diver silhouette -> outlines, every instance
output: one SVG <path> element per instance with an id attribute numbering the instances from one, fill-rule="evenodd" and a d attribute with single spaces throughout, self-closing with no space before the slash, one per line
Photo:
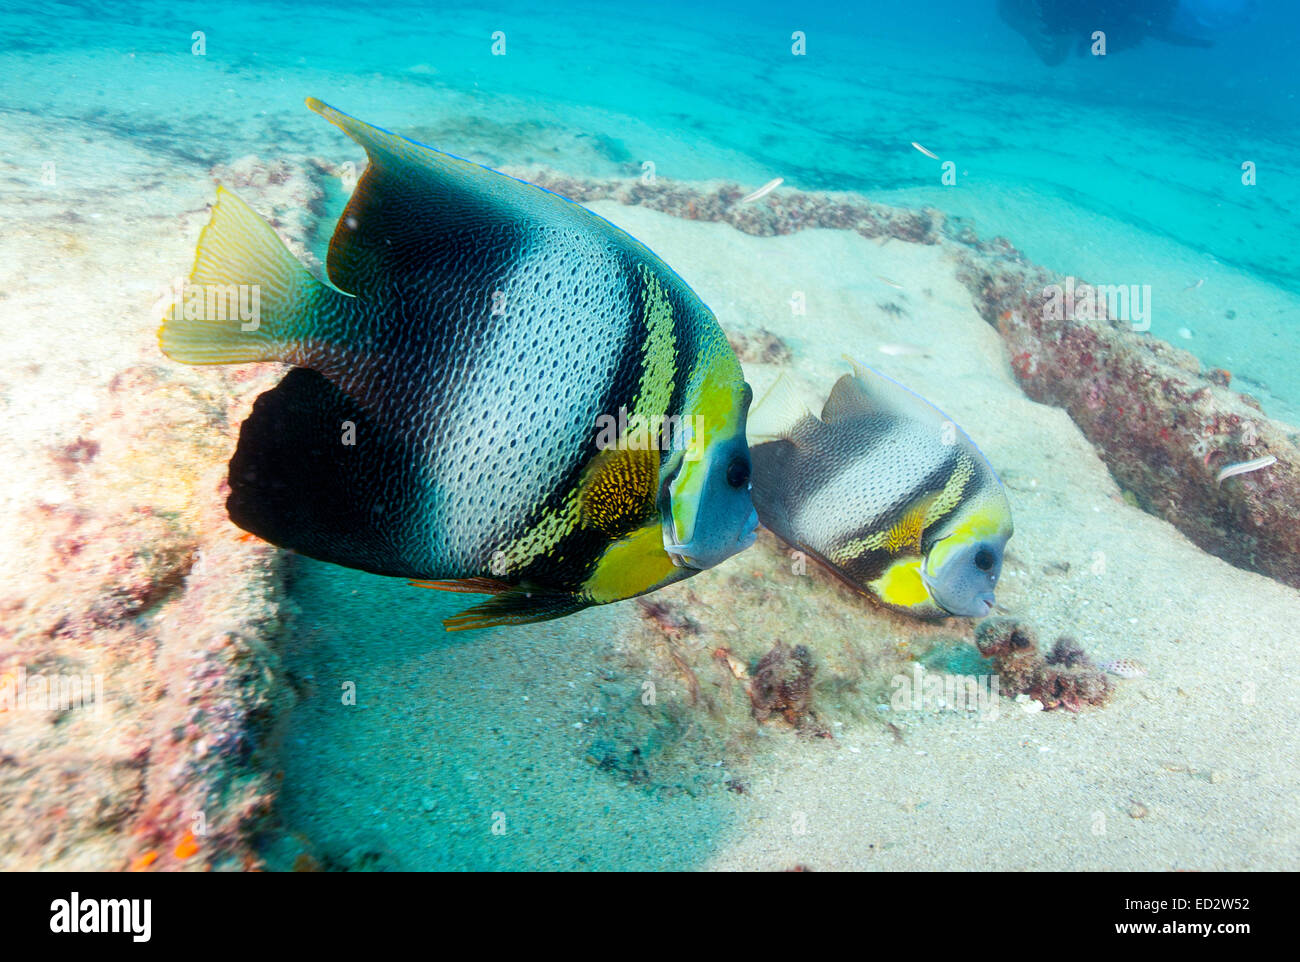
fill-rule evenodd
<path id="1" fill-rule="evenodd" d="M 1043 62 L 1053 66 L 1065 61 L 1072 49 L 1082 55 L 1090 51 L 1095 30 L 1104 32 L 1107 53 L 1137 47 L 1146 37 L 1183 46 L 1211 47 L 1218 32 L 1243 25 L 1255 14 L 1257 0 L 998 0 L 998 13 L 1003 20 L 1024 36 Z"/>

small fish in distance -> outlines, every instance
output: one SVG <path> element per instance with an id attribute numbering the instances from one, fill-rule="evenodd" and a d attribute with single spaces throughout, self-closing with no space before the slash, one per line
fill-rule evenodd
<path id="1" fill-rule="evenodd" d="M 854 363 L 854 373 L 838 379 L 819 417 L 803 409 L 777 439 L 751 448 L 754 464 L 754 501 L 761 523 L 782 539 L 812 555 L 851 586 L 890 607 L 921 618 L 984 617 L 992 611 L 1006 543 L 1013 533 L 1011 511 L 1002 483 L 980 451 L 963 431 L 925 399 L 873 370 Z"/>

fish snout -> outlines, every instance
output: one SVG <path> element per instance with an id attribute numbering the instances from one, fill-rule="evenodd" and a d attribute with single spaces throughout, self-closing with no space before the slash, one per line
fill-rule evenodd
<path id="1" fill-rule="evenodd" d="M 737 540 L 739 546 L 737 550 L 743 550 L 751 546 L 755 543 L 757 537 L 758 519 L 757 511 L 752 508 L 750 514 L 746 522 L 745 526 Z"/>
<path id="2" fill-rule="evenodd" d="M 665 525 L 665 549 L 676 566 L 703 570 L 715 566 L 733 555 L 750 547 L 755 543 L 757 536 L 758 518 L 756 510 L 751 508 L 745 524 L 732 543 L 724 547 L 715 546 L 712 550 L 705 544 L 678 542 L 674 531 Z"/>

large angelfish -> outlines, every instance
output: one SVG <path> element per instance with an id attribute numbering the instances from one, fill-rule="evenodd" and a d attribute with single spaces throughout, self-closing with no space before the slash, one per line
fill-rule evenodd
<path id="1" fill-rule="evenodd" d="M 751 394 L 735 355 L 711 312 L 681 279 L 646 247 L 602 218 L 554 194 L 363 123 L 313 99 L 307 103 L 364 147 L 370 160 L 330 241 L 326 279 L 315 278 L 252 209 L 224 188 L 200 241 L 190 290 L 223 291 L 255 285 L 261 314 L 251 322 L 188 297 L 159 330 L 164 353 L 190 365 L 282 360 L 296 367 L 256 402 L 230 465 L 228 511 L 235 524 L 275 544 L 334 563 L 453 590 L 494 593 L 495 597 L 447 621 L 449 630 L 536 621 L 648 592 L 710 567 L 753 543 L 755 526 L 745 428 Z"/>

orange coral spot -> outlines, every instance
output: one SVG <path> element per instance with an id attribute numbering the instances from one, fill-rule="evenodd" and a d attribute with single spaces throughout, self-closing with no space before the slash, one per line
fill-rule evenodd
<path id="1" fill-rule="evenodd" d="M 197 853 L 198 849 L 198 845 L 192 833 L 187 832 L 176 847 L 174 851 L 175 856 L 180 859 L 185 859 L 190 857 Z"/>
<path id="2" fill-rule="evenodd" d="M 133 860 L 130 866 L 130 871 L 142 871 L 148 868 L 158 857 L 158 853 L 151 850 L 139 856 Z"/>

